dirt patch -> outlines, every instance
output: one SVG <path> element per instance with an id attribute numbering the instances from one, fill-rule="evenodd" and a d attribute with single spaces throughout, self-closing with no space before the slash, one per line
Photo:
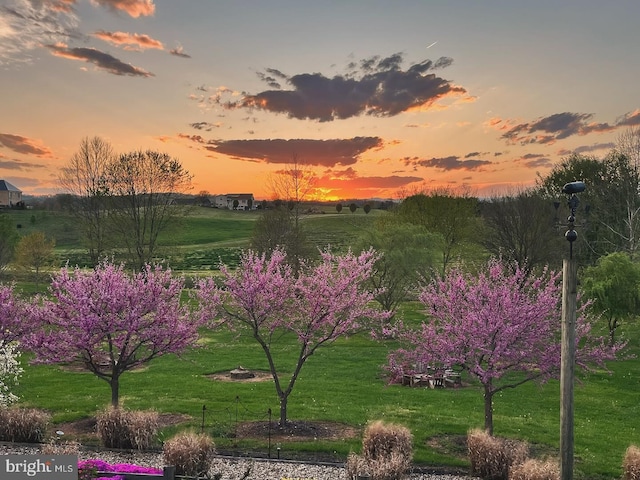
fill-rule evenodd
<path id="1" fill-rule="evenodd" d="M 243 438 L 265 439 L 269 437 L 273 440 L 290 441 L 335 440 L 344 440 L 360 436 L 360 430 L 355 427 L 335 422 L 321 421 L 289 421 L 285 427 L 281 429 L 277 422 L 259 421 L 257 422 L 247 422 L 239 424 L 236 430 L 236 438 Z"/>
<path id="2" fill-rule="evenodd" d="M 227 371 L 211 374 L 204 375 L 209 379 L 219 381 L 248 383 L 255 382 L 263 382 L 272 380 L 272 376 L 270 372 L 251 370 L 251 372 L 254 376 L 250 378 L 232 378 L 231 371 Z"/>

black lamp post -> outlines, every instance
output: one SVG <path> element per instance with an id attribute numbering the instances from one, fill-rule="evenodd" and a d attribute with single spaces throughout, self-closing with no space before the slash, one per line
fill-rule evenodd
<path id="1" fill-rule="evenodd" d="M 573 244 L 577 238 L 577 233 L 575 229 L 575 215 L 579 202 L 577 194 L 582 192 L 587 188 L 583 182 L 576 181 L 565 184 L 562 190 L 563 193 L 568 195 L 568 205 L 570 212 L 568 219 L 568 229 L 564 236 L 569 242 L 569 258 L 563 261 L 562 321 L 561 356 L 561 372 L 560 381 L 561 385 L 560 434 L 560 476 L 561 480 L 573 480 L 574 449 L 574 425 L 573 421 L 574 413 L 573 391 L 575 370 L 575 335 L 577 292 L 577 263 L 573 255 Z"/>

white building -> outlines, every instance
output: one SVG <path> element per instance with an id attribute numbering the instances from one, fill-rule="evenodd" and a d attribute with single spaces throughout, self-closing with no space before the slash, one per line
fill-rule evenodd
<path id="1" fill-rule="evenodd" d="M 231 210 L 250 210 L 256 207 L 253 194 L 235 194 L 217 195 L 213 197 L 212 205 L 216 208 L 225 208 Z"/>
<path id="2" fill-rule="evenodd" d="M 22 201 L 22 191 L 5 180 L 0 180 L 0 208 L 10 208 L 15 207 L 17 203 Z"/>

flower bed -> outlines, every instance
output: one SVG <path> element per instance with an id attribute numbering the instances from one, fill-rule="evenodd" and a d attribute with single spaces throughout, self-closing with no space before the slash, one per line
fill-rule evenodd
<path id="1" fill-rule="evenodd" d="M 83 460 L 78 462 L 78 474 L 79 480 L 125 480 L 125 474 L 129 473 L 140 474 L 163 475 L 162 469 L 135 465 L 125 463 L 111 464 L 99 459 Z M 107 476 L 98 476 L 103 473 L 115 473 L 115 475 Z"/>

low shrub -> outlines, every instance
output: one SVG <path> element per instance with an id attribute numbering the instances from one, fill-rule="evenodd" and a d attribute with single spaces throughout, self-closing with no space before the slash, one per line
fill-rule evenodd
<path id="1" fill-rule="evenodd" d="M 367 426 L 364 433 L 362 455 L 350 454 L 348 458 L 346 468 L 348 477 L 355 480 L 359 476 L 367 475 L 373 480 L 397 480 L 403 478 L 410 468 L 413 455 L 412 434 L 406 427 L 394 424 L 387 424 L 381 421 L 376 421 Z"/>
<path id="2" fill-rule="evenodd" d="M 467 439 L 468 452 L 471 464 L 471 474 L 487 480 L 507 480 L 509 477 L 509 471 L 512 466 L 523 463 L 527 458 L 529 449 L 527 443 L 493 437 L 486 432 L 481 430 L 476 429 L 468 432 Z"/>
<path id="3" fill-rule="evenodd" d="M 512 466 L 509 473 L 509 480 L 560 480 L 560 468 L 558 462 L 550 460 L 527 459 L 523 463 Z"/>
<path id="4" fill-rule="evenodd" d="M 43 441 L 45 437 L 47 427 L 50 421 L 51 417 L 48 413 L 41 410 L 25 408 L 17 408 L 0 408 L 0 441 L 16 442 L 21 443 L 39 443 Z"/>
<path id="5" fill-rule="evenodd" d="M 347 456 L 347 461 L 345 466 L 347 477 L 348 479 L 353 480 L 357 479 L 359 475 L 360 476 L 371 476 L 371 471 L 368 464 L 367 460 L 361 455 L 352 452 Z"/>
<path id="6" fill-rule="evenodd" d="M 153 411 L 129 411 L 122 408 L 116 408 L 110 407 L 97 414 L 97 432 L 104 447 L 112 448 L 146 450 L 153 446 L 157 436 L 159 425 L 159 416 L 157 412 Z"/>
<path id="7" fill-rule="evenodd" d="M 640 480 L 640 448 L 634 445 L 630 445 L 626 450 L 623 462 L 623 476 L 624 480 Z"/>
<path id="8" fill-rule="evenodd" d="M 213 461 L 213 456 L 215 453 L 215 445 L 212 439 L 206 434 L 197 434 L 193 432 L 182 432 L 165 442 L 163 452 L 165 464 L 175 466 L 177 475 L 196 476 L 206 476 L 209 471 Z"/>

